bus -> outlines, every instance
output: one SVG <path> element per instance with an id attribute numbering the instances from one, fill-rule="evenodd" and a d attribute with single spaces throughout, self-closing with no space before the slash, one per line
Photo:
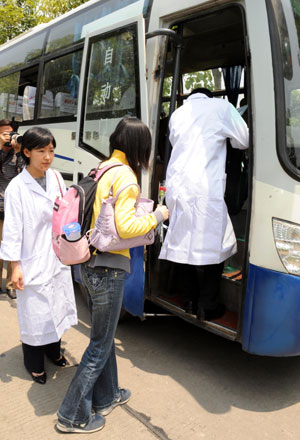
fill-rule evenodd
<path id="1" fill-rule="evenodd" d="M 127 115 L 137 116 L 149 126 L 153 138 L 150 171 L 141 173 L 140 180 L 143 195 L 157 202 L 159 185 L 164 179 L 171 149 L 168 139 L 168 120 L 173 111 L 181 105 L 193 86 L 209 86 L 217 99 L 227 99 L 237 107 L 243 100 L 250 137 L 250 146 L 246 153 L 234 154 L 227 145 L 227 180 L 225 198 L 238 243 L 238 253 L 225 262 L 221 283 L 221 297 L 227 309 L 224 317 L 214 321 L 203 321 L 183 308 L 183 287 L 187 276 L 184 265 L 158 259 L 164 233 L 158 233 L 154 244 L 146 249 L 132 248 L 132 272 L 126 281 L 123 308 L 134 315 L 145 317 L 144 304 L 152 304 L 197 326 L 242 344 L 243 350 L 257 355 L 278 356 L 300 355 L 300 59 L 300 7 L 297 0 L 155 0 L 92 0 L 47 24 L 38 26 L 0 47 L 0 117 L 17 120 L 20 133 L 34 125 L 48 126 L 58 142 L 53 166 L 62 173 L 67 185 L 75 183 L 101 160 L 108 156 L 110 135 L 120 120 Z"/>

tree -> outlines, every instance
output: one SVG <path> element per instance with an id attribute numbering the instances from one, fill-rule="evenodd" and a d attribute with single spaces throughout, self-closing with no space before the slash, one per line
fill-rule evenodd
<path id="1" fill-rule="evenodd" d="M 64 0 L 63 2 L 60 0 L 43 0 L 40 5 L 39 9 L 39 13 L 42 14 L 43 18 L 47 21 L 51 20 L 79 6 L 89 0 Z"/>
<path id="2" fill-rule="evenodd" d="M 183 83 L 184 93 L 190 93 L 194 89 L 198 87 L 203 87 L 207 88 L 212 91 L 221 90 L 222 86 L 222 74 L 221 70 L 217 69 L 213 69 L 211 70 L 194 72 L 183 75 Z M 167 77 L 164 79 L 163 92 L 163 97 L 170 96 L 171 92 L 172 81 L 172 77 Z M 163 108 L 165 113 L 168 114 L 168 103 L 163 103 Z"/>
<path id="3" fill-rule="evenodd" d="M 0 0 L 0 44 L 2 44 L 31 28 L 41 23 L 47 22 L 60 15 L 86 2 L 88 0 L 66 0 L 62 2 L 59 0 L 44 0 L 40 1 L 32 0 Z"/>
<path id="4" fill-rule="evenodd" d="M 3 0 L 0 4 L 0 43 L 2 44 L 7 41 L 13 38 L 26 30 L 38 24 L 38 20 L 36 16 L 37 5 L 34 0 Z"/>

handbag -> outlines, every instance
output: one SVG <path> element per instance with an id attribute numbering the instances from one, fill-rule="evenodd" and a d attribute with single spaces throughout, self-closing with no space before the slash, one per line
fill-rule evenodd
<path id="1" fill-rule="evenodd" d="M 102 200 L 101 208 L 90 237 L 90 245 L 102 252 L 117 251 L 131 248 L 139 246 L 149 245 L 154 243 L 155 235 L 154 229 L 143 235 L 134 237 L 133 238 L 123 239 L 118 234 L 115 223 L 115 205 L 121 192 L 130 186 L 135 185 L 137 186 L 139 191 L 135 207 L 135 215 L 138 217 L 147 215 L 153 212 L 154 201 L 149 199 L 140 197 L 140 186 L 136 183 L 127 184 L 118 191 L 115 197 L 113 197 L 113 184 L 116 177 L 116 173 L 110 187 L 108 198 Z"/>

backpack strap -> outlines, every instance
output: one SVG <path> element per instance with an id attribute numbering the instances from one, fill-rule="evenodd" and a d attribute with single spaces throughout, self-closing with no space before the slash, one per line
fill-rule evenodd
<path id="1" fill-rule="evenodd" d="M 60 182 L 57 174 L 55 170 L 53 168 L 52 170 L 58 182 L 59 187 L 61 195 L 61 197 L 63 197 L 63 193 L 62 191 Z"/>
<path id="2" fill-rule="evenodd" d="M 118 162 L 119 163 L 115 163 L 109 164 L 101 168 L 99 168 L 96 170 L 96 174 L 94 178 L 95 181 L 99 181 L 100 179 L 103 175 L 105 173 L 110 169 L 116 167 L 125 166 L 127 166 L 123 164 Z"/>

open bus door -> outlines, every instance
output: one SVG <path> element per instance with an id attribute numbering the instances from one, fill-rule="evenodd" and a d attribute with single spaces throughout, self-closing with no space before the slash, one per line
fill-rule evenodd
<path id="1" fill-rule="evenodd" d="M 144 19 L 141 10 L 139 15 L 132 15 L 137 12 L 133 7 L 128 9 L 127 19 L 124 19 L 124 10 L 121 19 L 119 11 L 93 23 L 85 29 L 85 40 L 81 76 L 84 80 L 80 84 L 79 94 L 77 143 L 78 143 L 76 162 L 79 174 L 81 165 L 80 154 L 83 149 L 102 159 L 109 157 L 109 138 L 119 122 L 125 116 L 135 116 L 141 119 L 144 123 L 148 125 L 145 58 L 145 36 Z M 131 250 L 131 271 L 125 282 L 123 308 L 134 315 L 142 316 L 144 299 L 144 247 L 139 247 Z M 147 185 L 147 175 L 141 175 L 141 189 Z"/>
<path id="2" fill-rule="evenodd" d="M 251 105 L 250 86 L 250 57 L 244 8 L 234 4 L 209 9 L 170 24 L 180 38 L 178 41 L 169 39 L 166 50 L 161 86 L 155 159 L 153 167 L 152 198 L 157 198 L 159 184 L 165 177 L 170 151 L 170 145 L 168 141 L 168 120 L 174 109 L 180 106 L 191 91 L 186 80 L 189 75 L 194 88 L 202 86 L 205 79 L 213 90 L 214 97 L 220 99 L 236 99 L 236 106 L 241 98 L 248 97 L 248 105 Z M 233 209 L 228 209 L 237 239 L 238 250 L 237 254 L 226 260 L 220 286 L 220 301 L 227 307 L 223 318 L 210 321 L 205 321 L 197 318 L 196 314 L 185 307 L 185 297 L 195 297 L 200 293 L 201 269 L 197 272 L 192 265 L 177 263 L 159 258 L 163 238 L 150 247 L 148 257 L 147 299 L 170 312 L 193 324 L 232 340 L 240 340 L 243 317 L 243 306 L 244 294 L 247 281 L 248 253 L 248 243 L 251 207 L 252 167 L 248 157 L 238 157 L 236 161 L 227 160 L 226 167 L 228 192 L 225 203 Z M 178 57 L 178 46 L 180 46 L 180 56 Z M 251 128 L 250 117 L 248 123 Z M 251 159 L 251 149 L 249 155 Z"/>

